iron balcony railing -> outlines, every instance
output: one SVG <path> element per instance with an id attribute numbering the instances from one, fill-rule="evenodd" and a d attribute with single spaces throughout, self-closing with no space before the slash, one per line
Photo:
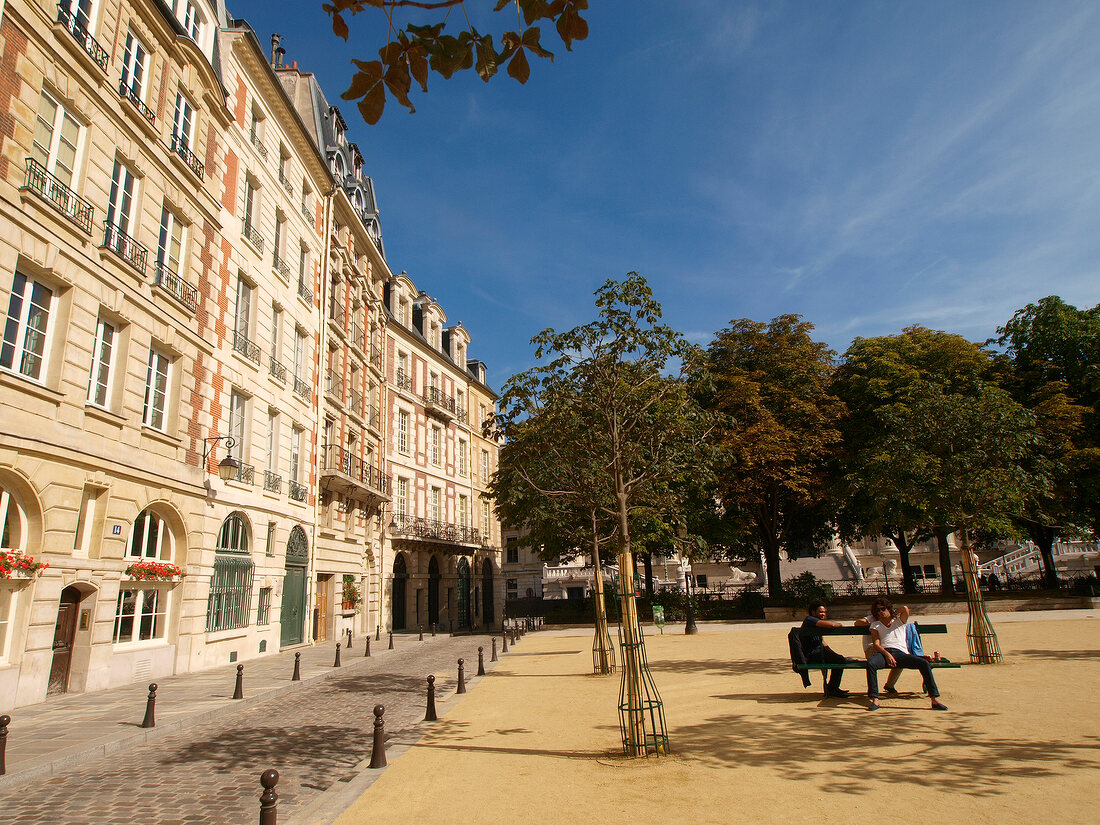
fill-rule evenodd
<path id="1" fill-rule="evenodd" d="M 290 269 L 286 261 L 282 258 L 277 250 L 273 254 L 273 267 L 285 281 L 289 281 L 290 277 Z"/>
<path id="2" fill-rule="evenodd" d="M 273 355 L 269 355 L 269 371 L 271 376 L 272 376 L 281 383 L 285 383 L 287 372 L 286 367 Z"/>
<path id="3" fill-rule="evenodd" d="M 293 197 L 293 190 L 290 182 L 281 169 L 278 171 L 278 180 L 288 195 L 288 196 Z"/>
<path id="4" fill-rule="evenodd" d="M 196 175 L 201 181 L 204 177 L 204 165 L 188 147 L 186 142 L 181 135 L 172 135 L 171 150 L 176 153 Z M 259 246 L 262 248 L 262 238 Z"/>
<path id="5" fill-rule="evenodd" d="M 157 262 L 155 266 L 153 283 L 193 313 L 198 309 L 198 290 L 180 277 L 162 262 Z"/>
<path id="6" fill-rule="evenodd" d="M 375 430 L 376 432 L 379 431 L 379 414 L 377 410 L 371 409 L 367 417 L 368 426 Z"/>
<path id="7" fill-rule="evenodd" d="M 424 400 L 426 404 L 443 409 L 453 415 L 456 413 L 456 405 L 454 397 L 445 396 L 442 391 L 437 387 L 429 387 L 424 394 Z"/>
<path id="8" fill-rule="evenodd" d="M 390 532 L 394 535 L 464 544 L 481 545 L 481 536 L 479 528 L 453 524 L 436 520 L 400 514 L 394 514 L 390 524 Z"/>
<path id="9" fill-rule="evenodd" d="M 382 357 L 381 349 L 376 346 L 372 346 L 370 350 L 369 361 L 377 370 L 381 371 Z"/>
<path id="10" fill-rule="evenodd" d="M 338 399 L 342 401 L 344 384 L 341 376 L 335 370 L 331 370 L 326 374 L 325 387 L 326 392 Z"/>
<path id="11" fill-rule="evenodd" d="M 121 79 L 119 87 L 119 94 L 130 101 L 151 126 L 155 124 L 155 113 L 145 105 L 140 98 L 139 91 L 134 87 L 128 84 L 125 79 Z"/>
<path id="12" fill-rule="evenodd" d="M 288 482 L 288 496 L 293 500 L 300 502 L 306 502 L 308 489 L 305 485 L 303 485 L 293 480 Z"/>
<path id="13" fill-rule="evenodd" d="M 330 319 L 338 328 L 343 329 L 345 317 L 345 312 L 343 307 L 337 300 L 335 296 L 330 301 Z"/>
<path id="14" fill-rule="evenodd" d="M 412 379 L 410 374 L 407 374 L 399 370 L 397 373 L 395 382 L 398 389 L 412 390 Z"/>
<path id="15" fill-rule="evenodd" d="M 72 190 L 46 171 L 44 167 L 32 158 L 26 158 L 26 188 L 38 195 L 52 207 L 90 235 L 92 227 L 93 206 L 76 195 Z"/>
<path id="16" fill-rule="evenodd" d="M 266 160 L 268 156 L 268 151 L 266 146 L 262 142 L 259 136 L 255 131 L 250 131 L 250 141 L 255 146 L 260 157 Z"/>
<path id="17" fill-rule="evenodd" d="M 104 221 L 104 239 L 103 246 L 113 252 L 137 271 L 143 275 L 147 264 L 148 253 L 147 249 L 139 244 L 131 237 L 109 221 Z"/>
<path id="18" fill-rule="evenodd" d="M 250 340 L 244 332 L 240 330 L 234 330 L 233 349 L 242 355 L 246 358 L 258 365 L 261 359 L 261 350 L 258 344 Z"/>
<path id="19" fill-rule="evenodd" d="M 58 12 L 57 23 L 65 27 L 93 60 L 105 73 L 108 69 L 109 59 L 108 53 L 70 12 L 65 3 L 58 3 Z"/>
<path id="20" fill-rule="evenodd" d="M 468 414 L 465 409 L 459 408 L 456 414 L 458 422 L 464 424 L 468 423 Z"/>
<path id="21" fill-rule="evenodd" d="M 301 210 L 303 215 L 308 221 L 312 222 L 315 220 L 315 216 L 312 210 L 308 207 L 304 201 L 301 204 Z"/>
<path id="22" fill-rule="evenodd" d="M 255 473 L 255 466 L 249 464 L 241 463 L 235 475 L 235 480 L 240 483 L 248 485 L 254 485 Z"/>
<path id="23" fill-rule="evenodd" d="M 313 292 L 305 283 L 304 278 L 300 277 L 298 284 L 298 295 L 308 304 L 312 305 L 313 301 Z"/>
<path id="24" fill-rule="evenodd" d="M 293 392 L 299 397 L 308 402 L 311 400 L 312 396 L 310 385 L 300 377 L 296 375 L 294 378 L 294 383 Z"/>
<path id="25" fill-rule="evenodd" d="M 351 396 L 350 404 L 351 412 L 356 415 L 362 417 L 364 402 L 364 398 L 362 394 L 353 392 Z"/>
<path id="26" fill-rule="evenodd" d="M 282 478 L 271 471 L 265 470 L 264 475 L 264 490 L 270 492 L 281 493 L 282 485 Z"/>
<path id="27" fill-rule="evenodd" d="M 264 244 L 264 238 L 250 222 L 247 218 L 243 221 L 242 228 L 242 234 L 262 255 Z"/>
<path id="28" fill-rule="evenodd" d="M 360 457 L 351 453 L 338 445 L 323 445 L 322 450 L 322 471 L 340 473 L 360 485 L 382 493 L 387 496 L 390 494 L 391 479 L 389 475 L 380 472 L 377 467 L 364 463 Z"/>
<path id="29" fill-rule="evenodd" d="M 362 351 L 364 350 L 365 338 L 364 327 L 357 321 L 353 320 L 351 324 L 351 337 L 353 346 Z"/>

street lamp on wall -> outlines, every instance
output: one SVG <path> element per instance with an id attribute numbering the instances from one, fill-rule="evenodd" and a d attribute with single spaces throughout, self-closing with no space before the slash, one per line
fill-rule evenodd
<path id="1" fill-rule="evenodd" d="M 232 455 L 232 451 L 237 441 L 231 436 L 226 435 L 207 438 L 203 440 L 204 445 L 203 464 L 204 470 L 208 465 L 209 458 L 212 452 L 214 443 L 219 442 L 224 442 L 226 453 L 225 457 L 218 463 L 218 475 L 223 482 L 235 477 L 241 465 Z"/>

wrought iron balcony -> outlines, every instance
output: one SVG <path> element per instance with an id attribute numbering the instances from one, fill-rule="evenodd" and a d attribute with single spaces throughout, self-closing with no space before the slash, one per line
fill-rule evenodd
<path id="1" fill-rule="evenodd" d="M 243 221 L 242 228 L 242 234 L 262 255 L 264 244 L 264 238 L 250 222 L 247 218 Z"/>
<path id="2" fill-rule="evenodd" d="M 188 147 L 186 142 L 181 135 L 173 135 L 172 138 L 171 148 L 201 180 L 204 178 L 204 165 Z M 262 238 L 259 245 L 262 249 Z"/>
<path id="3" fill-rule="evenodd" d="M 336 370 L 331 370 L 326 374 L 325 387 L 325 392 L 333 396 L 338 400 L 342 402 L 343 398 L 343 390 L 344 386 L 342 378 Z"/>
<path id="4" fill-rule="evenodd" d="M 308 207 L 304 201 L 301 204 L 301 210 L 304 217 L 311 223 L 315 221 L 315 216 L 313 211 Z"/>
<path id="5" fill-rule="evenodd" d="M 140 98 L 139 92 L 134 86 L 127 84 L 126 79 L 120 80 L 119 91 L 120 96 L 128 99 L 151 126 L 155 126 L 155 113 L 145 105 Z"/>
<path id="6" fill-rule="evenodd" d="M 362 418 L 364 406 L 364 396 L 360 393 L 352 392 L 350 402 L 350 408 L 352 413 Z"/>
<path id="7" fill-rule="evenodd" d="M 321 453 L 321 484 L 324 489 L 335 489 L 352 495 L 367 496 L 385 499 L 389 498 L 391 480 L 389 475 L 382 473 L 372 465 L 364 463 L 360 457 L 351 453 L 338 445 L 323 445 Z"/>
<path id="8" fill-rule="evenodd" d="M 258 153 L 262 159 L 266 160 L 268 156 L 268 151 L 266 147 L 262 142 L 259 136 L 255 131 L 250 131 L 250 141 L 255 147 Z"/>
<path id="9" fill-rule="evenodd" d="M 281 185 L 282 185 L 288 196 L 293 197 L 293 190 L 290 182 L 281 168 L 278 173 L 278 179 Z"/>
<path id="10" fill-rule="evenodd" d="M 458 422 L 464 424 L 468 423 L 468 414 L 466 410 L 458 407 L 456 415 Z"/>
<path id="11" fill-rule="evenodd" d="M 286 261 L 282 258 L 277 250 L 273 254 L 273 267 L 283 279 L 289 281 L 290 277 L 290 269 Z"/>
<path id="12" fill-rule="evenodd" d="M 313 293 L 311 289 L 306 286 L 304 279 L 300 277 L 298 284 L 298 293 L 301 298 L 311 305 L 313 304 Z"/>
<path id="13" fill-rule="evenodd" d="M 254 485 L 255 481 L 255 466 L 249 464 L 241 463 L 235 475 L 234 480 L 240 483 L 248 485 Z"/>
<path id="14" fill-rule="evenodd" d="M 32 158 L 26 158 L 26 178 L 25 187 L 36 194 L 52 207 L 90 235 L 92 226 L 93 207 L 77 195 L 68 187 L 46 171 L 44 167 Z"/>
<path id="15" fill-rule="evenodd" d="M 105 232 L 103 246 L 113 252 L 134 269 L 143 275 L 147 264 L 148 251 L 118 227 L 105 220 L 104 225 Z"/>
<path id="16" fill-rule="evenodd" d="M 285 383 L 287 374 L 286 367 L 273 355 L 269 355 L 269 371 L 271 376 L 272 376 L 281 383 Z"/>
<path id="17" fill-rule="evenodd" d="M 353 346 L 354 346 L 361 351 L 364 351 L 365 339 L 364 327 L 357 321 L 353 319 L 351 326 L 351 337 Z"/>
<path id="18" fill-rule="evenodd" d="M 264 490 L 270 492 L 281 493 L 282 485 L 282 481 L 281 477 L 270 471 L 265 470 L 264 475 Z"/>
<path id="19" fill-rule="evenodd" d="M 246 334 L 241 330 L 234 329 L 233 349 L 249 360 L 258 365 L 261 359 L 261 350 L 259 346 L 248 338 Z"/>
<path id="20" fill-rule="evenodd" d="M 367 418 L 368 426 L 377 432 L 380 432 L 379 425 L 379 414 L 377 410 L 371 409 Z"/>
<path id="21" fill-rule="evenodd" d="M 408 537 L 414 539 L 444 542 L 454 544 L 481 545 L 481 531 L 477 528 L 401 514 L 395 514 L 392 518 L 389 528 L 391 535 Z"/>
<path id="22" fill-rule="evenodd" d="M 412 376 L 399 370 L 396 375 L 395 383 L 398 389 L 412 390 Z"/>
<path id="23" fill-rule="evenodd" d="M 307 402 L 311 402 L 312 394 L 310 385 L 300 377 L 295 375 L 293 393 Z"/>
<path id="24" fill-rule="evenodd" d="M 75 40 L 104 72 L 108 70 L 109 58 L 108 53 L 70 12 L 65 3 L 59 3 L 57 22 L 69 31 Z"/>
<path id="25" fill-rule="evenodd" d="M 345 316 L 345 312 L 343 306 L 338 302 L 334 296 L 330 303 L 330 321 L 342 330 L 344 326 Z"/>
<path id="26" fill-rule="evenodd" d="M 199 293 L 197 289 L 178 276 L 178 275 L 162 262 L 157 262 L 155 266 L 153 283 L 194 314 L 197 309 Z"/>
<path id="27" fill-rule="evenodd" d="M 424 400 L 426 412 L 434 413 L 446 418 L 451 419 L 456 416 L 456 404 L 454 398 L 444 395 L 442 391 L 437 387 L 429 387 L 424 394 Z"/>
<path id="28" fill-rule="evenodd" d="M 288 495 L 290 499 L 300 502 L 305 502 L 307 498 L 308 488 L 304 485 L 292 480 L 288 482 Z"/>
<path id="29" fill-rule="evenodd" d="M 370 362 L 373 367 L 380 372 L 382 371 L 382 350 L 377 347 L 372 346 L 370 349 Z"/>

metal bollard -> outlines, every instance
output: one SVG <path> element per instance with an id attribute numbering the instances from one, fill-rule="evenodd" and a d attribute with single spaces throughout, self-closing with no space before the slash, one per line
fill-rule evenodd
<path id="1" fill-rule="evenodd" d="M 478 650 L 478 669 L 476 675 L 479 676 L 483 676 L 487 674 L 485 674 L 483 653 L 483 647 L 479 645 Z"/>
<path id="2" fill-rule="evenodd" d="M 438 626 L 438 622 L 433 622 L 431 626 L 431 632 L 432 638 L 436 636 Z"/>
<path id="3" fill-rule="evenodd" d="M 156 692 L 158 687 L 156 683 L 149 684 L 149 691 L 144 719 L 140 726 L 143 728 L 151 728 L 155 727 L 155 710 Z"/>
<path id="4" fill-rule="evenodd" d="M 379 641 L 380 639 L 380 622 L 376 627 L 375 641 Z"/>
<path id="5" fill-rule="evenodd" d="M 353 633 L 351 628 L 347 628 L 347 642 L 345 648 L 347 650 L 352 650 L 352 645 Z"/>
<path id="6" fill-rule="evenodd" d="M 244 668 L 243 664 L 237 665 L 237 673 L 234 693 L 231 699 L 244 699 L 243 688 L 243 674 Z"/>
<path id="7" fill-rule="evenodd" d="M 375 769 L 386 767 L 387 763 L 386 759 L 384 737 L 384 723 L 383 718 L 384 710 L 384 706 L 380 704 L 374 707 L 373 712 L 375 716 L 373 744 L 371 760 L 369 767 Z"/>
<path id="8" fill-rule="evenodd" d="M 295 656 L 293 673 L 292 677 L 292 681 L 301 681 L 300 666 L 300 661 L 301 653 L 296 651 Z"/>
<path id="9" fill-rule="evenodd" d="M 336 650 L 335 659 L 333 667 L 337 668 L 341 667 L 341 644 L 336 642 Z"/>
<path id="10" fill-rule="evenodd" d="M 506 653 L 509 652 L 508 639 L 508 635 L 506 627 L 502 633 L 502 653 Z"/>
<path id="11" fill-rule="evenodd" d="M 389 632 L 389 644 L 388 649 L 392 650 L 394 647 L 393 638 L 393 634 L 392 630 L 390 631 Z"/>
<path id="12" fill-rule="evenodd" d="M 422 625 L 419 625 L 418 628 L 419 632 L 419 636 L 418 641 L 423 641 L 424 639 L 423 633 L 423 629 Z"/>
<path id="13" fill-rule="evenodd" d="M 456 694 L 465 694 L 466 692 L 464 673 L 464 660 L 461 658 L 458 659 L 458 682 L 456 692 Z"/>
<path id="14" fill-rule="evenodd" d="M 369 634 L 365 638 L 365 650 L 364 657 L 370 657 L 371 653 L 370 652 L 370 642 L 371 640 Z"/>
<path id="15" fill-rule="evenodd" d="M 0 775 L 6 774 L 6 742 L 8 734 L 8 727 L 12 718 L 8 715 L 0 716 Z"/>
<path id="16" fill-rule="evenodd" d="M 430 674 L 427 678 L 428 687 L 427 688 L 427 700 L 425 721 L 436 721 L 438 720 L 435 702 L 435 676 Z"/>
<path id="17" fill-rule="evenodd" d="M 492 639 L 491 662 L 498 662 L 497 645 L 497 640 L 495 636 Z"/>
<path id="18" fill-rule="evenodd" d="M 274 788 L 278 781 L 279 775 L 277 771 L 272 768 L 263 772 L 260 777 L 261 784 L 264 789 L 260 798 L 260 808 L 259 825 L 277 825 L 277 807 L 278 795 Z"/>

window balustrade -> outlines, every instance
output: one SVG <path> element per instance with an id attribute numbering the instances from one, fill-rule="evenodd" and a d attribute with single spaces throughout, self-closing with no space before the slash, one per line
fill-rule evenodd
<path id="1" fill-rule="evenodd" d="M 197 309 L 199 294 L 197 289 L 181 278 L 166 265 L 158 261 L 155 266 L 153 283 L 194 314 Z"/>
<path id="2" fill-rule="evenodd" d="M 185 140 L 180 135 L 172 135 L 171 150 L 179 156 L 193 173 L 201 180 L 204 178 L 204 165 L 193 152 L 189 149 Z M 259 243 L 262 249 L 262 238 Z"/>
<path id="3" fill-rule="evenodd" d="M 44 167 L 32 158 L 27 158 L 25 187 L 36 194 L 58 212 L 66 217 L 86 233 L 91 235 L 93 210 L 91 204 L 79 197 L 72 190 L 46 171 Z"/>
<path id="4" fill-rule="evenodd" d="M 91 58 L 105 73 L 108 69 L 109 57 L 107 52 L 75 17 L 64 3 L 58 3 L 58 12 L 57 23 L 63 26 L 83 48 Z"/>
<path id="5" fill-rule="evenodd" d="M 117 226 L 105 220 L 104 225 L 104 239 L 103 246 L 113 252 L 130 266 L 143 275 L 147 264 L 148 252 L 146 248 L 137 243 L 134 239 L 124 232 Z"/>
<path id="6" fill-rule="evenodd" d="M 242 235 L 247 240 L 262 254 L 264 245 L 264 238 L 247 218 L 243 221 L 242 230 Z"/>
<path id="7" fill-rule="evenodd" d="M 128 99 L 151 126 L 155 126 L 155 113 L 145 105 L 141 100 L 137 91 L 124 80 L 120 80 L 119 93 L 121 97 Z"/>
<path id="8" fill-rule="evenodd" d="M 234 330 L 233 346 L 234 350 L 255 364 L 259 365 L 261 358 L 261 351 L 259 345 L 249 339 L 246 333 L 242 330 Z"/>

